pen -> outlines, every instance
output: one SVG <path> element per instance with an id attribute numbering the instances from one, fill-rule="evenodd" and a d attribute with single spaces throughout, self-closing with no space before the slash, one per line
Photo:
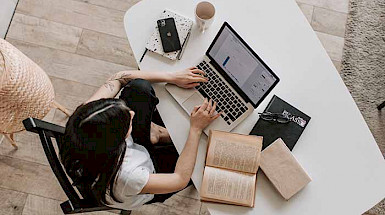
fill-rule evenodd
<path id="1" fill-rule="evenodd" d="M 148 49 L 146 48 L 142 56 L 139 61 L 139 63 L 142 62 L 142 61 L 144 57 L 147 52 Z"/>
<path id="2" fill-rule="evenodd" d="M 191 30 L 186 37 L 186 38 L 183 44 L 182 43 L 182 48 L 177 57 L 178 60 L 180 60 L 182 56 L 185 49 L 185 47 L 190 36 Z"/>

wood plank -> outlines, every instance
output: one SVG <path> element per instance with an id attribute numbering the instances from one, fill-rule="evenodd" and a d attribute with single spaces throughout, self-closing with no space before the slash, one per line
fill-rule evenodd
<path id="1" fill-rule="evenodd" d="M 63 24 L 34 17 L 17 13 L 16 13 L 14 17 L 8 33 L 6 38 L 10 38 L 32 43 L 74 53 L 79 42 L 82 30 L 81 28 L 76 27 Z"/>
<path id="2" fill-rule="evenodd" d="M 47 160 L 39 138 L 38 134 L 31 133 L 27 131 L 23 131 L 15 134 L 15 141 L 19 148 L 17 150 L 10 144 L 6 141 L 0 145 L 0 155 L 6 156 L 8 157 L 21 159 L 27 161 L 38 163 L 44 165 L 49 165 Z"/>
<path id="3" fill-rule="evenodd" d="M 91 97 L 96 91 L 99 87 L 97 87 L 77 82 L 59 78 L 54 77 L 50 77 L 52 84 L 54 87 L 55 91 L 55 95 L 59 94 L 64 95 L 72 96 L 81 98 L 82 99 L 87 99 Z"/>
<path id="4" fill-rule="evenodd" d="M 131 214 L 132 215 L 149 215 L 147 214 L 156 215 L 161 215 L 166 214 L 162 212 L 167 208 L 167 207 L 161 204 L 152 204 L 148 205 L 144 205 L 137 209 L 132 211 Z"/>
<path id="5" fill-rule="evenodd" d="M 139 208 L 139 209 L 131 211 L 131 215 L 150 215 L 148 214 L 155 215 L 193 215 L 193 213 L 191 213 L 188 211 L 184 210 L 180 210 L 180 209 L 164 205 L 165 204 L 159 203 L 155 203 L 148 205 L 144 205 Z"/>
<path id="6" fill-rule="evenodd" d="M 29 194 L 26 201 L 22 215 L 50 215 L 54 214 L 56 215 L 63 214 L 62 209 L 61 211 L 60 204 L 63 202 L 52 199 L 46 198 L 39 196 Z M 80 213 L 78 214 L 81 215 L 83 214 L 86 215 L 110 215 L 114 214 L 107 211 L 98 211 L 100 212 Z"/>
<path id="7" fill-rule="evenodd" d="M 166 207 L 162 212 L 161 214 L 164 215 L 164 214 L 171 215 L 198 215 L 200 214 L 192 213 L 191 212 L 187 210 L 183 210 L 173 207 Z M 146 213 L 145 215 L 147 215 Z"/>
<path id="8" fill-rule="evenodd" d="M 210 214 L 206 205 L 204 204 L 206 203 L 203 203 L 201 204 L 200 215 L 210 215 Z"/>
<path id="9" fill-rule="evenodd" d="M 200 196 L 197 190 L 194 185 L 191 185 L 182 190 L 176 194 L 181 196 L 195 199 L 200 200 Z"/>
<path id="10" fill-rule="evenodd" d="M 338 72 L 341 72 L 342 67 L 341 69 L 342 65 L 341 61 L 336 61 L 332 60 L 332 61 Z"/>
<path id="11" fill-rule="evenodd" d="M 311 24 L 313 15 L 314 6 L 302 3 L 298 3 L 297 1 L 297 3 L 302 12 L 305 16 L 309 23 Z"/>
<path id="12" fill-rule="evenodd" d="M 344 37 L 345 33 L 345 26 L 347 19 L 347 14 L 345 13 L 338 12 L 321 8 L 315 7 L 314 10 L 312 22 L 312 26 L 315 31 L 323 32 L 324 33 L 341 37 Z"/>
<path id="13" fill-rule="evenodd" d="M 0 156 L 0 187 L 13 190 L 46 197 L 63 201 L 67 198 L 64 193 L 52 171 L 50 167 L 43 165 L 22 160 L 14 158 L 10 158 L 5 156 Z"/>
<path id="14" fill-rule="evenodd" d="M 193 215 L 197 213 L 191 213 L 193 212 L 187 210 L 174 207 L 166 205 L 162 203 L 154 203 L 149 205 L 144 205 L 142 206 L 138 209 L 132 211 L 131 214 L 132 215 L 149 215 L 147 214 L 156 215 L 166 215 L 164 214 L 171 215 Z M 198 210 L 198 212 L 200 208 L 199 206 Z"/>
<path id="15" fill-rule="evenodd" d="M 65 24 L 113 35 L 124 38 L 126 37 L 123 22 L 124 12 L 117 10 L 107 8 L 72 0 L 23 0 L 19 2 L 16 12 L 37 17 L 52 21 L 59 22 Z"/>
<path id="16" fill-rule="evenodd" d="M 50 77 L 54 87 L 55 87 L 55 95 L 56 95 L 55 99 L 69 110 L 70 113 L 73 113 L 76 108 L 90 98 L 99 87 L 96 87 L 76 82 L 58 78 Z M 53 118 L 52 123 L 62 126 L 64 126 L 68 120 L 68 116 L 59 110 L 56 110 Z"/>
<path id="17" fill-rule="evenodd" d="M 178 195 L 173 195 L 173 196 L 166 200 L 165 200 L 163 204 L 172 208 L 192 214 L 199 214 L 201 206 L 201 204 L 200 200 L 195 199 Z"/>
<path id="18" fill-rule="evenodd" d="M 71 114 L 72 114 L 75 109 L 80 105 L 84 103 L 87 99 L 82 99 L 84 98 L 74 96 L 59 94 L 57 94 L 55 98 L 56 100 L 57 101 L 64 105 Z M 62 112 L 58 110 L 57 112 Z"/>
<path id="19" fill-rule="evenodd" d="M 141 0 L 76 0 L 78 1 L 91 4 L 100 6 L 112 9 L 123 11 L 125 12 L 126 11 L 135 4 Z"/>
<path id="20" fill-rule="evenodd" d="M 57 101 L 64 106 L 69 110 L 71 110 L 71 112 L 76 109 L 79 105 L 83 103 L 87 100 L 96 92 L 99 87 L 92 86 L 73 81 L 68 80 L 54 77 L 50 77 L 53 85 L 55 89 L 55 100 Z"/>
<path id="21" fill-rule="evenodd" d="M 320 32 L 316 32 L 316 33 L 318 37 L 328 54 L 331 59 L 335 61 L 341 61 L 342 59 L 342 55 L 344 43 L 344 38 L 331 35 Z"/>
<path id="22" fill-rule="evenodd" d="M 61 201 L 46 198 L 30 194 L 29 194 L 26 201 L 22 215 L 44 215 L 59 214 L 63 214 L 62 209 L 61 211 L 60 205 Z"/>
<path id="23" fill-rule="evenodd" d="M 62 112 L 58 110 L 56 110 L 55 115 L 53 121 L 54 124 L 65 127 L 67 122 L 69 118 L 69 117 Z M 69 110 L 71 114 L 75 111 L 69 109 Z"/>
<path id="24" fill-rule="evenodd" d="M 132 67 L 137 67 L 137 65 L 130 46 L 127 39 L 125 39 L 93 31 L 88 30 L 84 30 L 79 43 L 76 53 L 98 59 Z"/>
<path id="25" fill-rule="evenodd" d="M 347 13 L 348 11 L 349 0 L 296 0 L 297 2 L 304 3 L 315 6 L 323 8 L 340 12 Z"/>
<path id="26" fill-rule="evenodd" d="M 2 215 L 8 215 L 21 214 L 23 210 L 27 197 L 28 194 L 11 190 L 0 188 L 0 211 Z"/>
<path id="27" fill-rule="evenodd" d="M 4 143 L 0 145 L 0 155 L 16 158 L 41 164 L 48 165 L 48 161 L 47 160 L 39 138 L 38 134 L 33 133 L 26 131 L 22 131 L 14 134 L 16 143 L 20 147 L 16 150 L 7 140 L 4 140 Z M 55 113 L 55 109 L 52 109 L 43 120 L 50 122 L 52 122 Z"/>
<path id="28" fill-rule="evenodd" d="M 8 42 L 10 42 L 45 70 L 48 75 L 55 77 L 73 81 L 93 86 L 100 87 L 111 75 L 123 70 L 128 70 L 133 68 L 99 60 L 75 54 L 41 46 L 12 39 L 8 39 Z"/>

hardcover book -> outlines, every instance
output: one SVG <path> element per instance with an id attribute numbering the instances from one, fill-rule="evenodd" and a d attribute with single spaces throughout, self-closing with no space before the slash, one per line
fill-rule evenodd
<path id="1" fill-rule="evenodd" d="M 231 204 L 250 207 L 254 207 L 256 186 L 256 174 L 258 170 L 260 162 L 262 143 L 262 137 L 251 135 L 246 135 L 210 130 L 206 160 L 206 164 L 203 177 L 200 193 L 202 201 L 216 202 L 220 203 Z"/>
<path id="2" fill-rule="evenodd" d="M 273 97 L 267 106 L 264 112 L 277 113 L 281 113 L 292 120 L 288 123 L 279 123 L 274 121 L 270 121 L 264 120 L 260 118 L 255 125 L 250 133 L 252 135 L 263 136 L 263 150 L 272 143 L 280 137 L 286 144 L 289 149 L 292 150 L 297 142 L 299 138 L 308 124 L 311 118 L 307 115 L 275 95 Z"/>
<path id="3" fill-rule="evenodd" d="M 283 139 L 277 139 L 276 141 L 269 145 L 266 149 L 261 152 L 261 158 L 260 167 L 267 177 L 284 199 L 288 200 L 294 195 L 304 188 L 312 180 L 309 176 L 282 140 Z"/>

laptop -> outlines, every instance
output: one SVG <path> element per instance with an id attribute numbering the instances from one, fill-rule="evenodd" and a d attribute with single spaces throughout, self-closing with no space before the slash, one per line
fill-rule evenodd
<path id="1" fill-rule="evenodd" d="M 217 112 L 223 111 L 220 117 L 210 124 L 204 131 L 207 135 L 210 129 L 225 131 L 230 131 L 251 114 L 254 110 L 263 100 L 276 85 L 279 81 L 278 77 L 246 43 L 234 30 L 226 21 L 221 28 L 203 57 L 197 65 L 197 67 L 204 72 L 209 81 L 206 83 L 201 83 L 198 87 L 191 89 L 183 89 L 171 84 L 166 84 L 166 89 L 185 111 L 190 114 L 194 107 L 203 103 L 204 98 L 210 98 L 217 102 Z"/>

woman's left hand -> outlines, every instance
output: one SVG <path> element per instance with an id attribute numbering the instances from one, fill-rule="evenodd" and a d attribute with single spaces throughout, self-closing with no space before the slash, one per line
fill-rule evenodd
<path id="1" fill-rule="evenodd" d="M 192 67 L 185 70 L 178 72 L 172 73 L 172 78 L 171 83 L 183 88 L 192 88 L 198 86 L 199 86 L 199 82 L 206 82 L 209 80 L 205 77 L 202 77 L 206 74 L 202 71 L 195 67 Z"/>

